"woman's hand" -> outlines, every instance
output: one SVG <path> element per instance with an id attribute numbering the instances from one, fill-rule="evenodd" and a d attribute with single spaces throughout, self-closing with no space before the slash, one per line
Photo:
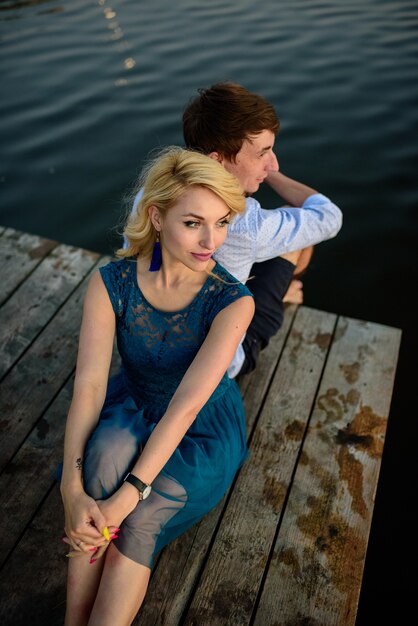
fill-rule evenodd
<path id="1" fill-rule="evenodd" d="M 97 504 L 95 500 L 87 495 L 83 490 L 62 493 L 65 515 L 65 524 L 64 529 L 67 537 L 62 540 L 72 547 L 76 554 L 69 553 L 73 556 L 84 553 L 91 554 L 94 550 L 108 543 L 103 535 L 103 531 L 106 526 L 106 520 Z"/>
<path id="2" fill-rule="evenodd" d="M 116 538 L 115 533 L 117 533 L 123 521 L 132 511 L 138 505 L 139 497 L 136 488 L 124 482 L 121 487 L 109 498 L 101 501 L 97 501 L 97 504 L 106 521 L 109 530 L 112 531 L 111 538 Z M 100 558 L 105 552 L 110 542 L 106 542 L 94 554 L 95 559 Z"/>
<path id="3" fill-rule="evenodd" d="M 138 493 L 134 487 L 124 483 L 118 491 L 106 500 L 96 501 L 83 491 L 70 494 L 63 494 L 63 498 L 65 514 L 65 531 L 67 536 L 62 541 L 74 549 L 66 556 L 80 556 L 84 554 L 89 554 L 92 563 L 104 554 L 111 540 L 116 538 L 122 522 L 138 503 Z M 106 540 L 103 533 L 103 529 L 108 529 L 110 541 Z"/>

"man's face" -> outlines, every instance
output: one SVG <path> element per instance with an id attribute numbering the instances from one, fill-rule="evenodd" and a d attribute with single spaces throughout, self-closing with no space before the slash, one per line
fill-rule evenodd
<path id="1" fill-rule="evenodd" d="M 251 195 L 258 190 L 259 186 L 265 179 L 269 171 L 278 171 L 279 167 L 278 161 L 273 149 L 275 138 L 274 133 L 269 130 L 265 130 L 256 135 L 249 136 L 244 142 L 234 161 L 224 158 L 220 160 L 225 169 L 236 176 L 247 194 Z"/>

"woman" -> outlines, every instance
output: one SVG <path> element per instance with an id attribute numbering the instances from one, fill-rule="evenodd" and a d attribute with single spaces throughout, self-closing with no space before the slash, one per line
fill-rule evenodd
<path id="1" fill-rule="evenodd" d="M 68 575 L 66 625 L 130 625 L 144 598 L 155 553 L 195 523 L 220 501 L 247 455 L 244 413 L 239 389 L 225 372 L 255 312 L 251 293 L 210 257 L 226 238 L 228 221 L 246 208 L 243 193 L 236 179 L 214 160 L 192 151 L 172 147 L 161 154 L 147 169 L 140 184 L 144 191 L 135 215 L 130 217 L 124 232 L 129 246 L 116 252 L 120 260 L 108 264 L 91 277 L 85 299 L 73 398 L 67 420 L 61 488 L 65 513 L 66 542 L 71 546 Z M 121 372 L 107 384 L 115 331 L 122 362 Z"/>

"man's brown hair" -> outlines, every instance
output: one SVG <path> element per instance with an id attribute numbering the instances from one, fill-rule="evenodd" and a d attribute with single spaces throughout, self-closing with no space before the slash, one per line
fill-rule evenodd
<path id="1" fill-rule="evenodd" d="M 234 160 L 245 139 L 267 130 L 277 134 L 280 124 L 273 106 L 257 94 L 250 92 L 242 86 L 233 82 L 225 82 L 216 84 L 208 88 L 198 89 L 198 95 L 191 100 L 185 109 L 183 115 L 183 133 L 186 146 L 191 149 L 202 151 L 207 154 L 217 152 L 230 160 Z"/>

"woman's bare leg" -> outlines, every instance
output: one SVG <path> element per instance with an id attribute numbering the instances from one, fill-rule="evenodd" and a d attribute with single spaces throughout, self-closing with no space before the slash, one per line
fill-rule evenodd
<path id="1" fill-rule="evenodd" d="M 112 543 L 107 550 L 105 563 L 98 591 L 89 622 L 89 626 L 129 626 L 134 619 L 143 601 L 148 586 L 151 569 L 135 562 L 121 554 Z"/>
<path id="2" fill-rule="evenodd" d="M 65 622 L 65 626 L 82 626 L 87 625 L 93 605 L 95 601 L 106 556 L 90 564 L 91 555 L 83 555 L 69 558 L 67 581 L 67 598 Z"/>

